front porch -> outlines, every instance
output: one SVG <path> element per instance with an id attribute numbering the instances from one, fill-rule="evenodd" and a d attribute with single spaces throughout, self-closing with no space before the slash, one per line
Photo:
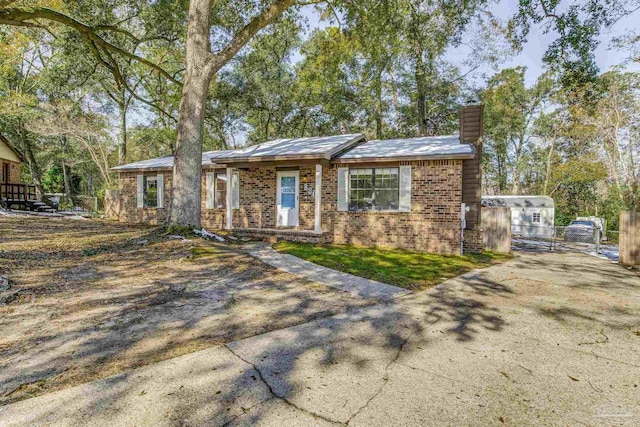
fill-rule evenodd
<path id="1" fill-rule="evenodd" d="M 278 162 L 274 164 L 263 165 L 255 164 L 248 165 L 230 164 L 224 169 L 225 177 L 231 177 L 231 181 L 226 189 L 223 217 L 223 228 L 237 235 L 265 239 L 282 239 L 300 242 L 311 242 L 316 243 L 327 242 L 330 234 L 323 225 L 322 199 L 323 174 L 330 171 L 319 162 Z M 207 194 L 215 194 L 217 189 L 215 185 L 206 183 Z"/>
<path id="2" fill-rule="evenodd" d="M 22 183 L 0 183 L 0 206 L 9 209 L 20 209 L 38 212 L 54 212 L 54 210 L 48 205 L 40 200 L 37 195 L 36 186 Z"/>

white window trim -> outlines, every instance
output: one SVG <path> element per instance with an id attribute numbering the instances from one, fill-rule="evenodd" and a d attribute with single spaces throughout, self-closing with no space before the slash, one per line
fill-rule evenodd
<path id="1" fill-rule="evenodd" d="M 347 212 L 370 213 L 387 213 L 408 212 L 405 210 L 403 210 L 400 204 L 400 198 L 402 194 L 401 187 L 401 166 L 395 166 L 391 167 L 358 167 L 348 168 L 347 178 L 345 184 L 346 188 L 347 200 Z M 351 178 L 351 169 L 355 170 L 362 169 L 370 169 L 372 172 L 372 182 L 374 179 L 376 169 L 398 169 L 398 209 L 385 209 L 381 210 L 377 209 L 366 210 L 362 209 L 358 210 L 354 210 L 350 208 Z M 375 195 L 375 188 L 372 188 Z"/>
<path id="2" fill-rule="evenodd" d="M 215 205 L 215 185 L 214 187 L 215 179 L 215 172 L 206 172 L 205 179 L 205 188 L 206 194 L 205 209 L 213 209 Z"/>
<path id="3" fill-rule="evenodd" d="M 152 175 L 150 174 L 141 174 L 136 177 L 137 185 L 136 183 L 137 191 L 137 208 L 142 209 L 164 209 L 164 178 L 163 174 Z M 147 198 L 146 191 L 146 179 L 152 177 L 156 179 L 156 206 L 145 206 Z"/>
<path id="4" fill-rule="evenodd" d="M 541 212 L 533 212 L 532 215 L 532 223 L 539 224 L 543 223 L 542 222 L 542 217 Z M 536 222 L 536 215 L 538 216 L 538 220 Z"/>

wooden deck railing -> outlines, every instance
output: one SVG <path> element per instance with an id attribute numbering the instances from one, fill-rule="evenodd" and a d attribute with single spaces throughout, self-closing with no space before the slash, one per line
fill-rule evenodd
<path id="1" fill-rule="evenodd" d="M 36 188 L 35 185 L 22 184 L 10 183 L 0 183 L 0 200 L 9 201 L 33 201 L 37 200 Z"/>

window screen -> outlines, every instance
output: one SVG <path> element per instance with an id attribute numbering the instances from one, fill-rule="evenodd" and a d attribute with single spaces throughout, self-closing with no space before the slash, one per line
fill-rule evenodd
<path id="1" fill-rule="evenodd" d="M 227 181 L 226 172 L 216 172 L 214 182 L 214 208 L 219 209 L 226 209 L 227 185 Z"/>
<path id="2" fill-rule="evenodd" d="M 144 207 L 149 208 L 156 208 L 158 203 L 158 189 L 157 176 L 144 176 Z"/>
<path id="3" fill-rule="evenodd" d="M 380 211 L 389 210 L 398 210 L 399 206 L 399 168 L 363 168 L 361 169 L 350 169 L 349 174 L 349 210 L 354 211 L 365 210 L 363 211 L 374 210 Z"/>

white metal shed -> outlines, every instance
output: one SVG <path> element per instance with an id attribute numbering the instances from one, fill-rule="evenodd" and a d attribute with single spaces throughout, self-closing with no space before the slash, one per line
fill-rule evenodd
<path id="1" fill-rule="evenodd" d="M 552 237 L 555 223 L 555 207 L 553 199 L 547 196 L 524 195 L 520 196 L 482 196 L 482 206 L 487 208 L 494 207 L 509 207 L 511 210 L 511 222 L 512 234 L 524 237 L 549 238 Z"/>

